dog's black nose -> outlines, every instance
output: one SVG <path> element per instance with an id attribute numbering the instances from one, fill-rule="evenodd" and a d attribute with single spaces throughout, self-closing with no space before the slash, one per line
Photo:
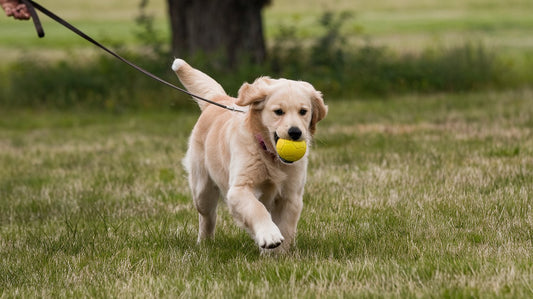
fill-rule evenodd
<path id="1" fill-rule="evenodd" d="M 288 133 L 292 140 L 297 140 L 301 137 L 302 133 L 302 132 L 299 128 L 295 127 L 290 127 L 288 131 Z"/>

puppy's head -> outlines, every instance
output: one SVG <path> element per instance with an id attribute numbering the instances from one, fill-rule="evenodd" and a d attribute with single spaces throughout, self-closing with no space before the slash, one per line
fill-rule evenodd
<path id="1" fill-rule="evenodd" d="M 296 81 L 284 79 L 273 79 L 266 77 L 260 77 L 251 84 L 246 83 L 241 86 L 236 104 L 242 106 L 250 106 L 251 112 L 255 114 L 253 121 L 258 122 L 268 130 L 270 140 L 274 146 L 278 138 L 287 139 L 297 141 L 303 140 L 310 141 L 316 130 L 316 124 L 326 116 L 328 109 L 323 100 L 320 92 L 315 90 L 311 84 L 303 81 Z"/>

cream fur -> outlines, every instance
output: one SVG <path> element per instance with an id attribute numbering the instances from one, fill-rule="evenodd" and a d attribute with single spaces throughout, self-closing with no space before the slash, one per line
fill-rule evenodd
<path id="1" fill-rule="evenodd" d="M 303 205 L 302 199 L 305 185 L 308 159 L 307 153 L 302 159 L 291 164 L 283 163 L 275 153 L 275 135 L 287 139 L 291 138 L 287 130 L 292 127 L 301 130 L 300 140 L 304 139 L 310 144 L 317 122 L 326 116 L 328 107 L 324 105 L 321 94 L 307 82 L 261 77 L 251 84 L 246 83 L 240 88 L 238 98 L 229 97 L 218 83 L 207 75 L 193 68 L 181 59 L 176 59 L 171 67 L 187 90 L 200 96 L 231 106 L 237 105 L 247 107 L 246 113 L 231 112 L 215 106 L 199 102 L 202 112 L 190 136 L 188 150 L 183 163 L 189 175 L 189 183 L 195 205 L 199 213 L 199 228 L 198 241 L 213 237 L 216 220 L 216 209 L 219 198 L 223 198 L 237 223 L 244 227 L 254 239 L 258 246 L 265 249 L 285 250 L 294 242 L 297 224 Z M 267 150 L 263 149 L 257 136 L 264 140 Z M 284 115 L 277 115 L 276 111 L 281 109 Z"/>

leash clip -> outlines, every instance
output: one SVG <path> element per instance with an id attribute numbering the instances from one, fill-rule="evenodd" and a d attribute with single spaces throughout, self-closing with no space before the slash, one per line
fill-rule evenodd
<path id="1" fill-rule="evenodd" d="M 239 112 L 243 113 L 246 112 L 240 109 L 238 109 L 232 106 L 227 106 L 227 105 L 224 107 L 222 107 L 233 112 Z"/>

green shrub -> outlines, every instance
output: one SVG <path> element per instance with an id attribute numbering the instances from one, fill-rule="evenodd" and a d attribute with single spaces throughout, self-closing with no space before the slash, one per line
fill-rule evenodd
<path id="1" fill-rule="evenodd" d="M 335 14 L 325 13 L 320 20 L 320 24 L 323 28 L 323 33 L 310 42 L 310 46 L 305 47 L 306 40 L 296 38 L 296 26 L 285 27 L 280 30 L 278 35 L 274 40 L 270 57 L 271 70 L 283 77 L 300 78 L 311 82 L 326 93 L 333 95 L 350 96 L 356 94 L 383 94 L 403 92 L 431 92 L 435 91 L 456 92 L 491 87 L 499 87 L 505 84 L 512 84 L 509 80 L 505 80 L 513 70 L 496 55 L 479 44 L 467 43 L 459 47 L 427 49 L 416 55 L 399 55 L 386 48 L 372 45 L 368 42 L 362 46 L 354 46 L 349 43 L 347 36 L 343 36 L 341 28 L 345 20 L 352 16 L 348 13 Z"/>
<path id="2" fill-rule="evenodd" d="M 517 84 L 528 84 L 527 80 L 517 80 L 517 70 L 480 44 L 467 43 L 459 47 L 427 49 L 418 54 L 401 55 L 383 47 L 375 46 L 368 42 L 361 46 L 351 45 L 349 37 L 343 34 L 342 27 L 345 21 L 353 16 L 349 13 L 325 13 L 319 20 L 323 32 L 311 39 L 299 38 L 296 25 L 281 27 L 269 50 L 269 58 L 262 64 L 252 64 L 245 58 L 239 68 L 228 71 L 223 65 L 212 62 L 217 60 L 199 53 L 193 57 L 184 57 L 193 65 L 218 80 L 230 95 L 235 95 L 242 82 L 250 82 L 260 75 L 306 80 L 331 98 L 359 95 L 381 95 L 416 92 L 455 92 L 490 88 L 513 87 Z M 183 107 L 182 103 L 189 104 L 188 97 L 150 79 L 118 61 L 106 53 L 91 60 L 75 57 L 59 62 L 38 62 L 30 58 L 5 70 L 0 83 L 0 106 L 72 108 L 79 107 L 114 110 L 159 107 Z M 161 40 L 154 30 L 150 16 L 143 14 L 136 20 L 139 26 L 138 37 L 145 44 L 141 53 L 128 52 L 118 45 L 120 54 L 168 81 L 179 84 L 177 79 L 170 69 L 173 58 L 169 51 L 161 46 Z M 522 70 L 531 70 L 522 66 L 520 75 L 524 78 L 532 76 Z"/>

